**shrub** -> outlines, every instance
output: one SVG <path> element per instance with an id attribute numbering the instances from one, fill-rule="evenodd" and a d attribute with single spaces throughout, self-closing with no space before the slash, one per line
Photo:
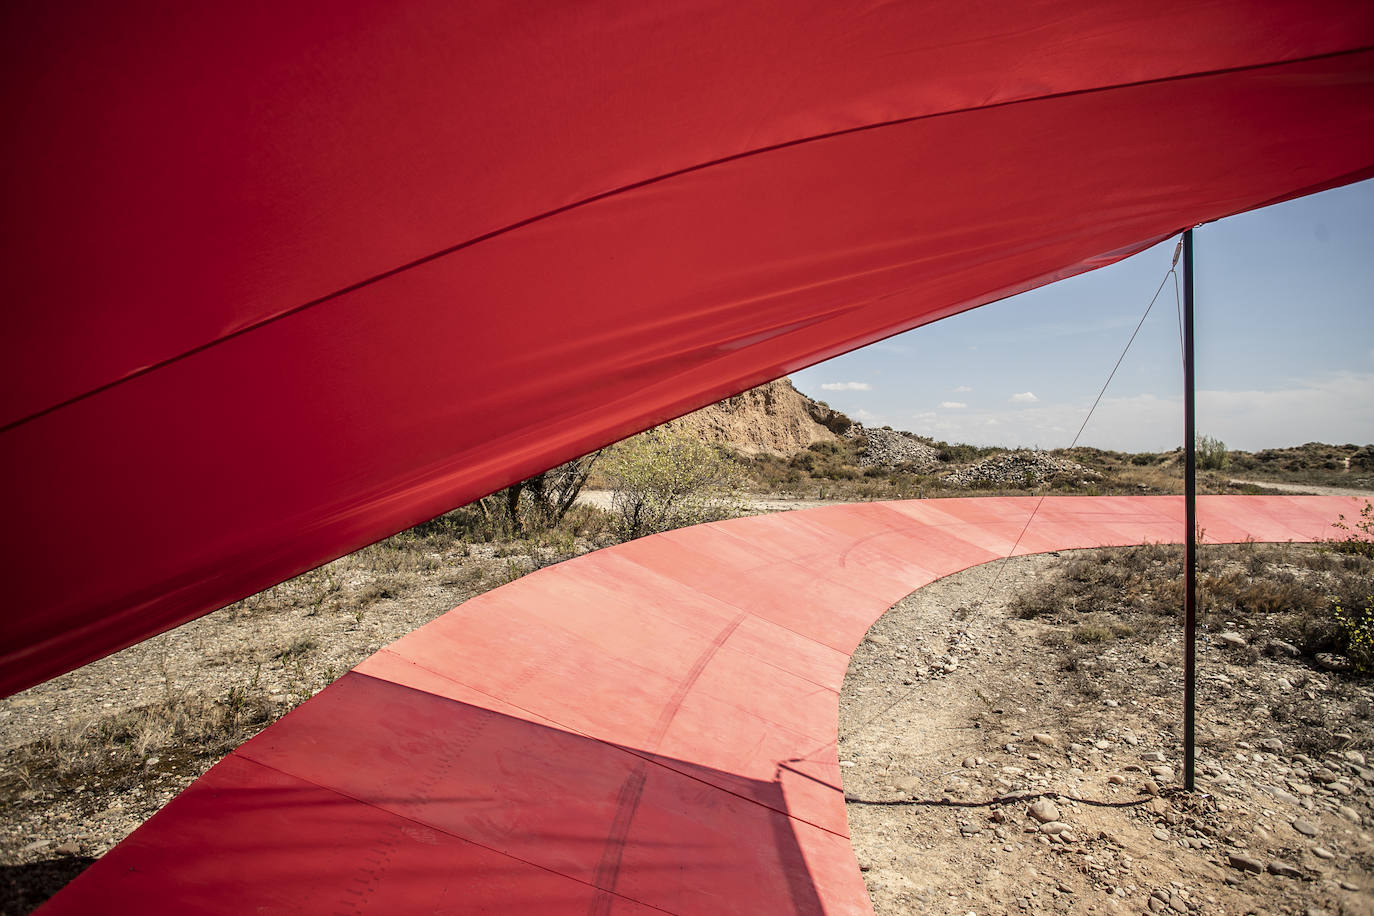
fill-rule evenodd
<path id="1" fill-rule="evenodd" d="M 1322 543 L 1337 552 L 1374 558 L 1374 503 L 1366 500 L 1360 512 L 1360 519 L 1347 524 L 1345 514 L 1340 514 L 1337 521 L 1332 526 L 1347 533 L 1343 537 L 1328 539 Z"/>
<path id="2" fill-rule="evenodd" d="M 740 469 L 712 446 L 697 439 L 659 428 L 617 444 L 606 460 L 604 470 L 612 491 L 612 504 L 622 535 L 629 539 L 737 514 L 739 508 L 735 496 L 741 481 Z"/>
<path id="3" fill-rule="evenodd" d="M 1198 467 L 1204 470 L 1221 470 L 1228 466 L 1229 460 L 1228 449 L 1222 441 L 1214 437 L 1199 435 L 1195 441 L 1195 445 Z"/>
<path id="4" fill-rule="evenodd" d="M 1345 653 L 1350 659 L 1356 670 L 1365 674 L 1374 674 L 1374 596 L 1366 596 L 1363 601 L 1342 603 L 1338 601 L 1334 604 L 1333 612 L 1341 631 L 1341 638 L 1345 646 Z"/>

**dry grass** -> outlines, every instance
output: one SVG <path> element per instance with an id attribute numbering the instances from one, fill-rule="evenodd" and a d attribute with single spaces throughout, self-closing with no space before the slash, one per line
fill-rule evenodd
<path id="1" fill-rule="evenodd" d="M 1206 630 L 1234 629 L 1244 635 L 1256 652 L 1277 640 L 1295 645 L 1306 658 L 1321 652 L 1348 652 L 1349 635 L 1337 619 L 1335 608 L 1358 605 L 1367 598 L 1374 569 L 1374 559 L 1358 554 L 1340 554 L 1323 545 L 1205 545 L 1199 552 L 1199 623 Z M 1170 545 L 1147 545 L 1077 553 L 1057 573 L 1013 600 L 1012 611 L 1024 619 L 1041 618 L 1068 628 L 1070 641 L 1082 643 L 1100 642 L 1138 632 L 1147 637 L 1182 617 L 1182 547 Z"/>

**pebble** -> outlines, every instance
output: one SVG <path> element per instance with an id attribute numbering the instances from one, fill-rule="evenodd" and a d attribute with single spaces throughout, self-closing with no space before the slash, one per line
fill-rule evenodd
<path id="1" fill-rule="evenodd" d="M 1059 821 L 1061 814 L 1057 806 L 1051 801 L 1047 799 L 1039 799 L 1029 807 L 1029 814 L 1042 824 Z"/>
<path id="2" fill-rule="evenodd" d="M 1118 774 L 1110 774 L 1107 778 L 1107 782 L 1112 785 L 1123 785 L 1125 782 L 1125 778 Z"/>
<path id="3" fill-rule="evenodd" d="M 53 850 L 54 854 L 66 856 L 76 856 L 80 851 L 80 847 L 75 841 L 69 841 L 60 845 Z"/>
<path id="4" fill-rule="evenodd" d="M 1310 837 L 1315 837 L 1318 833 L 1318 827 L 1310 821 L 1303 818 L 1297 818 L 1292 823 L 1293 828 L 1300 833 Z"/>
<path id="5" fill-rule="evenodd" d="M 1299 878 L 1303 877 L 1302 871 L 1290 863 L 1285 862 L 1281 860 L 1274 860 L 1268 863 L 1268 871 L 1275 875 L 1292 878 Z"/>
<path id="6" fill-rule="evenodd" d="M 1144 793 L 1153 796 L 1157 796 L 1161 793 L 1159 787 L 1153 779 L 1146 779 L 1142 785 L 1141 790 Z"/>
<path id="7" fill-rule="evenodd" d="M 1166 781 L 1172 781 L 1174 773 L 1171 767 L 1164 765 L 1156 765 L 1149 768 L 1150 774 L 1158 779 L 1162 779 Z"/>
<path id="8" fill-rule="evenodd" d="M 1047 733 L 1037 733 L 1033 735 L 1033 740 L 1037 743 L 1052 746 L 1056 744 L 1056 739 L 1051 735 Z"/>
<path id="9" fill-rule="evenodd" d="M 1153 833 L 1155 838 L 1162 841 L 1166 841 L 1170 838 L 1168 832 L 1162 828 L 1154 828 Z"/>
<path id="10" fill-rule="evenodd" d="M 1237 632 L 1231 631 L 1220 633 L 1219 638 L 1221 643 L 1228 647 L 1237 648 L 1245 647 L 1247 643 L 1243 636 Z"/>
<path id="11" fill-rule="evenodd" d="M 1361 817 L 1354 809 L 1349 806 L 1342 805 L 1338 809 L 1340 814 L 1347 819 L 1357 824 L 1361 823 Z"/>
<path id="12" fill-rule="evenodd" d="M 1063 833 L 1069 829 L 1069 825 L 1060 821 L 1050 821 L 1040 825 L 1039 829 L 1042 834 L 1049 836 L 1054 836 Z"/>
<path id="13" fill-rule="evenodd" d="M 1265 869 L 1264 863 L 1258 859 L 1238 853 L 1230 853 L 1227 858 L 1228 864 L 1237 869 L 1257 873 L 1262 873 Z"/>
<path id="14" fill-rule="evenodd" d="M 1349 670 L 1352 666 L 1350 661 L 1347 657 L 1333 653 L 1317 653 L 1315 659 L 1318 666 L 1326 670 L 1340 672 Z"/>
<path id="15" fill-rule="evenodd" d="M 1334 859 L 1334 853 L 1322 846 L 1314 846 L 1311 851 L 1319 858 L 1329 860 Z"/>
<path id="16" fill-rule="evenodd" d="M 1149 751 L 1141 754 L 1141 759 L 1148 762 L 1162 762 L 1166 759 L 1164 753 L 1157 751 Z"/>

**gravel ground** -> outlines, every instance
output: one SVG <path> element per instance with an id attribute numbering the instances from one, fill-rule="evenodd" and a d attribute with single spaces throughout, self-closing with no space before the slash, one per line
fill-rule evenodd
<path id="1" fill-rule="evenodd" d="M 1371 748 L 1371 685 L 1280 658 L 1249 660 L 1210 633 L 1199 636 L 1198 792 L 1181 792 L 1181 633 L 1166 631 L 1152 640 L 1120 638 L 1067 652 L 1053 623 L 1015 618 L 1006 608 L 1012 596 L 1052 573 L 1063 558 L 1049 554 L 990 564 L 942 580 L 911 595 L 879 619 L 852 658 L 841 699 L 840 749 L 852 839 L 878 914 L 1164 913 L 1229 914 L 1374 914 L 1374 838 L 1369 831 L 1374 773 L 1364 765 Z M 1298 752 L 1293 721 L 1280 721 L 1279 709 L 1296 706 L 1332 725 L 1336 747 L 1316 759 Z"/>

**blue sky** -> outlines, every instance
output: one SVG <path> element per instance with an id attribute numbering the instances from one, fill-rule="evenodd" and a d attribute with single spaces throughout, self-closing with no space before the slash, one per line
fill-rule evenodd
<path id="1" fill-rule="evenodd" d="M 1196 230 L 1198 431 L 1248 451 L 1318 441 L 1374 443 L 1374 180 L 1210 223 Z M 1068 446 L 1169 265 L 1174 239 L 1117 264 L 967 312 L 811 367 L 791 376 L 799 389 L 870 425 L 887 425 L 954 442 L 1050 448 Z M 1178 319 L 1172 282 L 1165 289 L 1079 443 L 1124 451 L 1161 451 L 1182 445 L 1181 370 Z"/>

